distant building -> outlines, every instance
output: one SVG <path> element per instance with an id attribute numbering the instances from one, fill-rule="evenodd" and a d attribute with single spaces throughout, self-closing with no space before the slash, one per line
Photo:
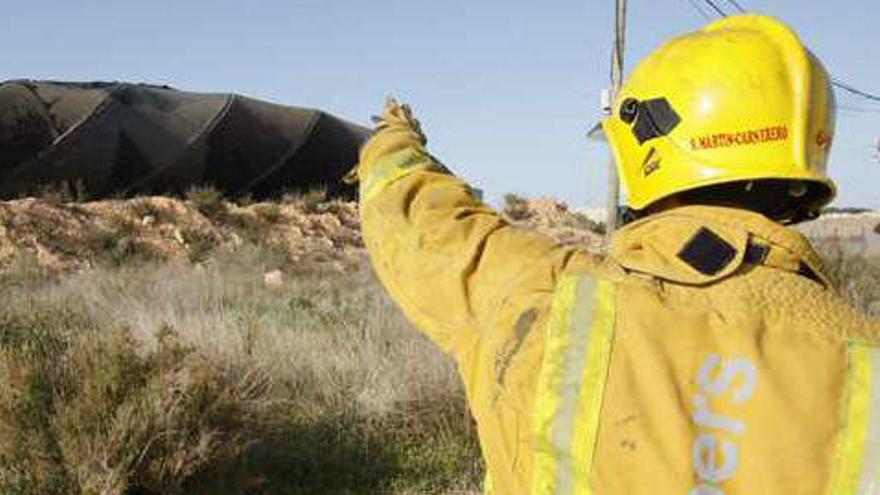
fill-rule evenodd
<path id="1" fill-rule="evenodd" d="M 833 213 L 824 215 L 816 220 L 802 224 L 797 227 L 819 246 L 835 245 L 848 254 L 872 256 L 880 256 L 880 212 L 868 212 L 859 214 L 841 213 Z"/>

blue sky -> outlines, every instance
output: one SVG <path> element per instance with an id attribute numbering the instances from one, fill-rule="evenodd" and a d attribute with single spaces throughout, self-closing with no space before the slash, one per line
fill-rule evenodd
<path id="1" fill-rule="evenodd" d="M 584 140 L 584 133 L 599 117 L 598 104 L 601 88 L 607 87 L 613 0 L 557 0 L 545 2 L 512 0 L 374 1 L 309 0 L 65 1 L 32 0 L 4 5 L 0 26 L 0 78 L 51 78 L 65 80 L 113 80 L 160 83 L 195 91 L 233 91 L 288 104 L 321 108 L 362 123 L 380 110 L 386 93 L 396 93 L 414 106 L 431 139 L 431 150 L 456 172 L 487 192 L 490 201 L 507 192 L 558 197 L 577 205 L 603 203 L 607 149 Z M 873 0 L 739 0 L 749 9 L 780 17 L 791 24 L 836 76 L 870 92 L 880 93 L 880 3 Z M 837 133 L 830 166 L 842 190 L 837 204 L 880 207 L 880 165 L 873 158 L 872 145 L 880 133 L 880 106 L 841 94 Z M 629 67 L 670 36 L 698 28 L 704 21 L 685 0 L 631 0 L 627 61 Z"/>

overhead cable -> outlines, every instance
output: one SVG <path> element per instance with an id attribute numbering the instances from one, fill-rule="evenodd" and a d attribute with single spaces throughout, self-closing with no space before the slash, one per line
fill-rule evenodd
<path id="1" fill-rule="evenodd" d="M 832 78 L 832 84 L 837 87 L 851 94 L 864 98 L 873 102 L 880 103 L 880 95 L 869 93 L 856 88 L 836 78 Z"/>
<path id="2" fill-rule="evenodd" d="M 719 16 L 723 17 L 727 17 L 728 15 L 725 11 L 720 8 L 713 0 L 704 0 L 704 2 L 712 8 Z"/>
<path id="3" fill-rule="evenodd" d="M 686 0 L 691 6 L 704 20 L 708 21 L 712 21 L 711 15 L 705 12 L 705 11 L 696 0 Z"/>
<path id="4" fill-rule="evenodd" d="M 740 13 L 744 13 L 747 11 L 736 1 L 738 0 L 726 0 L 727 3 L 731 5 Z"/>
<path id="5" fill-rule="evenodd" d="M 838 111 L 841 111 L 847 113 L 852 113 L 856 114 L 863 113 L 880 113 L 880 108 L 871 108 L 855 106 L 843 105 L 837 105 L 836 107 Z"/>

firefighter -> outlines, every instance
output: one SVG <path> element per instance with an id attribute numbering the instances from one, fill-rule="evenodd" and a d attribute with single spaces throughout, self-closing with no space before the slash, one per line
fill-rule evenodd
<path id="1" fill-rule="evenodd" d="M 477 425 L 488 472 L 486 490 L 498 494 L 691 494 L 874 494 L 880 479 L 880 323 L 847 305 L 830 287 L 819 257 L 803 235 L 786 226 L 815 216 L 836 194 L 825 168 L 834 129 L 834 102 L 827 71 L 790 28 L 771 17 L 748 15 L 727 18 L 665 43 L 632 73 L 603 124 L 637 219 L 615 233 L 608 256 L 594 254 L 516 227 L 474 197 L 472 190 L 426 151 L 426 139 L 408 107 L 389 102 L 354 174 L 359 181 L 363 235 L 378 277 L 412 322 L 456 359 Z"/>

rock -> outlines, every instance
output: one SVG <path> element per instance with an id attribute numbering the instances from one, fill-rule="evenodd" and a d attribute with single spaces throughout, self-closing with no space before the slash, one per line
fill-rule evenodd
<path id="1" fill-rule="evenodd" d="M 591 250 L 600 250 L 602 241 L 602 235 L 589 229 L 589 220 L 583 215 L 573 210 L 566 204 L 551 198 L 543 198 L 531 199 L 519 198 L 517 205 L 520 210 L 512 220 L 519 226 L 539 232 L 552 238 L 557 242 L 564 244 L 576 245 Z"/>
<path id="2" fill-rule="evenodd" d="M 231 243 L 234 247 L 239 247 L 243 245 L 244 244 L 244 240 L 241 236 L 234 232 L 233 232 L 229 234 L 229 238 Z"/>
<path id="3" fill-rule="evenodd" d="M 337 216 L 330 214 L 324 214 L 319 216 L 314 220 L 318 231 L 325 235 L 329 235 L 339 230 L 343 226 L 340 220 Z"/>
<path id="4" fill-rule="evenodd" d="M 321 252 L 333 252 L 336 250 L 334 244 L 332 240 L 325 237 L 314 237 L 310 246 L 313 250 Z"/>
<path id="5" fill-rule="evenodd" d="M 278 289 L 283 287 L 285 282 L 285 277 L 284 273 L 280 270 L 276 269 L 276 270 L 271 271 L 264 274 L 264 284 L 267 288 L 274 289 Z"/>
<path id="6" fill-rule="evenodd" d="M 51 271 L 60 272 L 69 267 L 61 258 L 43 246 L 38 244 L 36 247 L 36 259 L 39 266 L 44 267 Z"/>

